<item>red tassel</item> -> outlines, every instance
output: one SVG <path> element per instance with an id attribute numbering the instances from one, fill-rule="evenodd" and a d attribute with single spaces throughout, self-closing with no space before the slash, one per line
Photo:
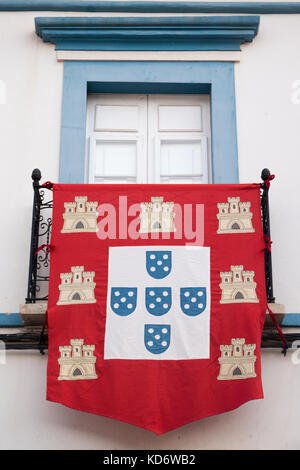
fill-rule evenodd
<path id="1" fill-rule="evenodd" d="M 269 313 L 271 319 L 279 334 L 281 338 L 283 345 L 283 350 L 284 356 L 286 353 L 286 349 L 287 351 L 288 347 L 286 339 L 280 327 L 277 322 L 276 318 L 274 314 L 268 305 L 267 303 L 267 309 Z"/>
<path id="2" fill-rule="evenodd" d="M 267 179 L 267 180 L 264 181 L 265 186 L 268 188 L 270 187 L 270 183 L 272 179 L 273 180 L 275 177 L 275 175 L 274 174 L 270 175 Z"/>
<path id="3" fill-rule="evenodd" d="M 54 245 L 48 244 L 44 244 L 40 245 L 36 252 L 34 254 L 35 257 L 38 253 L 40 251 L 44 249 L 46 249 L 46 253 L 49 253 L 54 247 Z"/>
<path id="4" fill-rule="evenodd" d="M 40 186 L 43 187 L 44 187 L 48 189 L 52 189 L 53 187 L 53 183 L 51 181 L 47 181 Z"/>

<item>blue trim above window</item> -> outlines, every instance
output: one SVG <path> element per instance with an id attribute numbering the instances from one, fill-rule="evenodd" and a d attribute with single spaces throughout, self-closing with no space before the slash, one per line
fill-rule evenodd
<path id="1" fill-rule="evenodd" d="M 206 50 L 240 50 L 241 43 L 252 42 L 258 31 L 260 16 L 216 16 L 192 17 L 118 17 L 112 18 L 90 17 L 43 17 L 35 18 L 36 34 L 45 41 L 55 44 L 57 50 Z"/>
<path id="2" fill-rule="evenodd" d="M 86 124 L 86 105 L 88 92 L 107 93 L 204 93 L 210 92 L 211 98 L 212 168 L 214 183 L 238 183 L 238 161 L 236 127 L 234 64 L 230 62 L 124 62 L 67 61 L 64 65 L 64 78 L 63 101 L 61 131 L 60 174 L 59 179 L 61 183 L 83 183 L 85 170 Z"/>
<path id="3" fill-rule="evenodd" d="M 300 2 L 223 2 L 161 1 L 108 1 L 86 0 L 10 0 L 6 1 L 2 0 L 0 4 L 0 11 L 49 11 L 84 12 L 117 12 L 160 13 L 216 13 L 257 14 L 300 14 Z"/>

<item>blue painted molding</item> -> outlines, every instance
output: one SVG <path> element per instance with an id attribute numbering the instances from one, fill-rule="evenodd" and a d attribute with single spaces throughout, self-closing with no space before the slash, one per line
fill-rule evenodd
<path id="1" fill-rule="evenodd" d="M 207 50 L 240 50 L 241 43 L 252 42 L 258 31 L 260 16 L 205 16 L 203 17 L 131 17 L 123 18 L 77 17 L 43 17 L 35 18 L 36 34 L 45 41 L 55 44 L 57 50 Z"/>
<path id="2" fill-rule="evenodd" d="M 0 327 L 21 327 L 23 326 L 23 322 L 20 314 L 18 313 L 0 313 Z"/>
<path id="3" fill-rule="evenodd" d="M 282 326 L 291 326 L 289 327 L 296 326 L 300 326 L 300 314 L 292 313 L 294 314 L 290 313 L 289 314 L 285 314 L 285 315 L 282 322 Z"/>
<path id="4" fill-rule="evenodd" d="M 257 14 L 300 14 L 300 2 L 217 2 L 165 1 L 101 1 L 79 0 L 11 0 L 0 2 L 0 11 L 48 11 L 93 12 L 128 12 L 151 13 L 216 13 Z"/>
<path id="5" fill-rule="evenodd" d="M 235 90 L 234 75 L 234 64 L 230 62 L 121 62 L 66 61 L 64 66 L 63 104 L 62 109 L 60 162 L 60 168 L 59 179 L 60 183 L 84 183 L 86 135 L 86 108 L 87 92 L 102 93 L 197 93 L 210 93 L 211 101 L 212 165 L 213 183 L 238 183 L 238 160 L 236 126 Z"/>

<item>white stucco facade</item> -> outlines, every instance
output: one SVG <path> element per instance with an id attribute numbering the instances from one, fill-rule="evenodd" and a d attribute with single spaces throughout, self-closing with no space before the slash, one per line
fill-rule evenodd
<path id="1" fill-rule="evenodd" d="M 262 371 L 265 399 L 249 403 L 230 413 L 198 421 L 159 437 L 148 432 L 123 423 L 71 410 L 45 401 L 46 357 L 41 357 L 38 352 L 8 352 L 6 365 L 0 365 L 0 380 L 2 397 L 0 411 L 5 430 L 0 433 L 0 448 L 65 449 L 152 449 L 299 449 L 298 424 L 300 413 L 298 398 L 300 383 L 300 366 L 292 364 L 290 352 L 285 359 L 279 350 L 262 351 Z M 1 47 L 0 52 L 0 77 L 2 94 L 0 101 L 0 133 L 2 216 L 2 230 L 0 254 L 3 268 L 0 274 L 0 313 L 17 313 L 26 295 L 31 224 L 32 198 L 31 173 L 34 168 L 41 168 L 43 180 L 58 181 L 63 74 L 63 61 L 57 60 L 53 45 L 43 42 L 35 35 L 34 20 L 35 16 L 95 16 L 90 13 L 48 12 L 0 12 Z M 279 15 L 261 15 L 259 32 L 253 43 L 243 45 L 239 61 L 235 63 L 236 106 L 240 183 L 259 182 L 261 169 L 267 167 L 277 176 L 271 185 L 270 195 L 274 291 L 277 302 L 284 304 L 287 313 L 300 313 L 298 289 L 300 254 L 298 248 L 298 235 L 300 231 L 299 190 L 298 175 L 300 168 L 299 153 L 300 91 L 300 66 L 298 55 L 300 48 L 300 14 Z M 125 14 L 102 14 L 96 16 L 127 16 Z"/>

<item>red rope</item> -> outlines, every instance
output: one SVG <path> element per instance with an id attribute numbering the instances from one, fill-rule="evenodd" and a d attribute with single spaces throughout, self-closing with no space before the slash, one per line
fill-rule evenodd
<path id="1" fill-rule="evenodd" d="M 38 253 L 40 251 L 44 249 L 46 249 L 46 253 L 49 253 L 54 247 L 53 245 L 49 244 L 43 244 L 39 246 L 37 250 L 34 254 L 35 257 Z"/>
<path id="2" fill-rule="evenodd" d="M 283 350 L 284 356 L 286 353 L 286 349 L 287 351 L 288 347 L 286 339 L 280 327 L 277 322 L 276 318 L 274 314 L 268 305 L 267 303 L 267 309 L 269 313 L 271 319 L 279 334 L 281 338 L 283 345 Z"/>
<path id="3" fill-rule="evenodd" d="M 267 250 L 268 248 L 269 253 L 271 253 L 271 244 L 273 243 L 267 235 L 265 233 L 264 237 Z"/>
<path id="4" fill-rule="evenodd" d="M 273 174 L 271 175 L 267 178 L 268 179 L 264 181 L 264 183 L 268 189 L 270 187 L 270 183 L 275 177 L 275 175 Z"/>

